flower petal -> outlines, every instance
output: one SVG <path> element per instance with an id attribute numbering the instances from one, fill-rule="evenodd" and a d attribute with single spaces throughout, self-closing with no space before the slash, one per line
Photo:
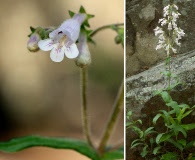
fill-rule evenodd
<path id="1" fill-rule="evenodd" d="M 64 50 L 60 47 L 55 48 L 57 47 L 53 48 L 50 54 L 50 59 L 51 57 L 52 61 L 57 62 L 61 62 L 64 58 Z"/>
<path id="2" fill-rule="evenodd" d="M 78 39 L 80 31 L 80 25 L 78 21 L 73 19 L 70 19 L 66 20 L 63 24 L 62 22 L 61 26 L 57 29 L 63 32 L 63 34 L 65 34 L 71 41 L 76 42 L 77 38 Z"/>
<path id="3" fill-rule="evenodd" d="M 76 58 L 79 54 L 78 48 L 77 47 L 75 43 L 74 42 L 71 46 L 70 44 L 70 47 L 64 47 L 66 46 L 63 47 L 65 52 L 66 57 L 71 59 Z"/>
<path id="4" fill-rule="evenodd" d="M 55 45 L 54 41 L 51 39 L 47 39 L 43 40 L 40 40 L 38 43 L 39 48 L 44 51 L 48 51 L 52 49 Z"/>
<path id="5" fill-rule="evenodd" d="M 79 37 L 79 41 L 78 46 L 79 54 L 75 61 L 77 66 L 81 67 L 81 68 L 85 66 L 90 64 L 91 62 L 91 56 L 87 43 L 87 35 L 85 33 L 81 32 Z"/>
<path id="6" fill-rule="evenodd" d="M 53 31 L 49 33 L 49 37 L 54 40 L 59 41 L 59 39 L 61 39 L 64 35 L 64 33 L 59 29 L 55 29 L 57 30 L 53 30 Z"/>

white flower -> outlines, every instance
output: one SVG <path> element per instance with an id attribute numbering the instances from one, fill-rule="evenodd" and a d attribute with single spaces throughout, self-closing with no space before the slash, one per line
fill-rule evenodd
<path id="1" fill-rule="evenodd" d="M 79 42 L 78 47 L 79 51 L 79 55 L 76 59 L 75 61 L 77 66 L 81 67 L 81 68 L 90 64 L 91 62 L 91 56 L 88 46 L 87 41 L 87 37 L 85 33 L 81 32 L 79 38 Z"/>
<path id="2" fill-rule="evenodd" d="M 27 43 L 27 47 L 29 51 L 34 52 L 38 51 L 39 50 L 38 43 L 41 39 L 40 35 L 37 33 L 33 33 L 30 37 Z"/>
<path id="3" fill-rule="evenodd" d="M 170 21 L 168 24 L 168 30 L 172 30 L 172 25 Z"/>
<path id="4" fill-rule="evenodd" d="M 177 53 L 177 50 L 176 49 L 172 47 L 172 49 L 173 53 Z"/>
<path id="5" fill-rule="evenodd" d="M 157 26 L 154 30 L 155 32 L 155 36 L 157 36 L 159 34 L 164 34 L 164 31 L 162 30 L 163 29 Z"/>
<path id="6" fill-rule="evenodd" d="M 60 27 L 53 31 L 49 34 L 49 38 L 44 40 L 39 41 L 38 45 L 40 49 L 44 51 L 48 51 L 51 50 L 50 54 L 50 58 L 55 62 L 60 62 L 64 59 L 64 55 L 65 53 L 66 57 L 72 59 L 77 57 L 79 53 L 78 49 L 75 43 L 78 38 L 80 31 L 80 27 L 84 20 L 85 20 L 86 16 L 85 14 L 77 14 L 72 18 L 67 20 L 60 25 Z"/>

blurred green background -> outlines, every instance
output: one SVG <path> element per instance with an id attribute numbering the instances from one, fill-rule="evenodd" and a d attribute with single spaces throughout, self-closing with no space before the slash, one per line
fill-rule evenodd
<path id="1" fill-rule="evenodd" d="M 124 22 L 124 2 L 121 0 L 101 0 L 97 1 L 87 0 L 73 0 L 69 1 L 65 0 L 9 0 L 1 1 L 0 10 L 0 30 L 1 34 L 0 43 L 0 134 L 0 140 L 6 140 L 15 137 L 33 134 L 52 136 L 61 136 L 68 137 L 83 138 L 82 133 L 80 109 L 80 69 L 75 65 L 74 61 L 66 58 L 60 63 L 55 63 L 50 60 L 49 53 L 40 51 L 33 54 L 27 50 L 26 45 L 30 31 L 29 27 L 46 26 L 59 26 L 65 19 L 69 18 L 68 9 L 77 12 L 82 4 L 88 13 L 96 15 L 90 20 L 91 28 L 94 29 L 103 25 Z M 123 78 L 124 55 L 122 46 L 114 43 L 115 32 L 111 30 L 104 30 L 93 37 L 97 45 L 89 45 L 92 56 L 92 63 L 89 67 L 88 82 L 88 102 L 89 116 L 92 136 L 97 146 L 110 112 L 119 87 Z M 21 153 L 12 155 L 0 153 L 0 160 L 5 160 L 2 158 L 20 158 L 20 160 L 30 160 L 35 158 L 37 151 L 29 149 L 25 152 L 32 156 L 24 156 Z M 111 141 L 112 144 L 123 139 L 123 132 L 124 122 L 122 113 Z M 41 150 L 41 154 L 45 153 L 53 153 L 49 150 L 48 152 Z M 50 155 L 47 160 L 53 159 Z M 75 159 L 81 160 L 81 158 L 68 158 Z M 38 155 L 35 160 L 39 160 Z M 47 159 L 42 157 L 41 159 Z"/>

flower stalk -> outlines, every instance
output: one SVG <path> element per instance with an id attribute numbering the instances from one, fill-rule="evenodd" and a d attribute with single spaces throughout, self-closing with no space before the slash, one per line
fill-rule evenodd
<path id="1" fill-rule="evenodd" d="M 113 24 L 105 25 L 94 30 L 92 30 L 94 31 L 90 33 L 90 35 L 91 37 L 98 33 L 99 31 L 110 28 L 113 26 L 117 26 L 115 27 L 119 26 L 123 26 L 125 24 L 123 23 L 115 23 L 117 24 Z"/>
<path id="2" fill-rule="evenodd" d="M 114 126 L 118 117 L 119 114 L 122 108 L 122 105 L 124 101 L 124 84 L 123 81 L 119 89 L 118 94 L 116 98 L 115 102 L 113 106 L 113 110 L 111 115 L 106 126 L 105 130 L 103 134 L 103 136 L 100 142 L 98 149 L 99 154 L 101 155 L 104 151 L 107 145 L 107 143 L 109 139 L 114 128 Z"/>
<path id="3" fill-rule="evenodd" d="M 87 92 L 86 94 L 87 90 L 87 68 L 85 67 L 80 69 L 81 71 L 81 94 L 82 104 L 81 106 L 82 118 L 83 132 L 86 139 L 89 145 L 93 147 L 93 146 L 90 136 L 89 126 L 88 121 L 87 106 Z"/>

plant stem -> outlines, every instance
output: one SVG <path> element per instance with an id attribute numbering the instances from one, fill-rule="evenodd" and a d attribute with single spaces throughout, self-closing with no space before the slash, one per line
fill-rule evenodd
<path id="1" fill-rule="evenodd" d="M 112 132 L 114 127 L 114 123 L 115 124 L 119 114 L 122 108 L 122 104 L 124 100 L 124 86 L 123 81 L 119 89 L 118 94 L 116 98 L 115 102 L 113 106 L 113 110 L 111 115 L 104 132 L 103 135 L 102 140 L 101 138 L 100 144 L 98 148 L 98 151 L 101 155 L 104 151 L 106 146 Z"/>
<path id="2" fill-rule="evenodd" d="M 83 68 L 81 68 L 81 88 L 82 104 L 82 109 L 81 107 L 82 115 L 82 119 L 83 131 L 87 141 L 89 144 L 89 145 L 93 146 L 92 142 L 90 138 L 90 135 L 88 126 L 88 122 L 87 107 L 87 98 L 86 94 L 87 86 L 87 68 L 85 67 Z"/>
<path id="3" fill-rule="evenodd" d="M 113 26 L 122 26 L 125 24 L 123 23 L 116 23 L 118 24 L 113 24 L 105 25 L 96 29 L 92 32 L 91 32 L 89 36 L 93 37 L 91 36 L 93 36 L 100 31 L 106 29 L 111 28 Z"/>

